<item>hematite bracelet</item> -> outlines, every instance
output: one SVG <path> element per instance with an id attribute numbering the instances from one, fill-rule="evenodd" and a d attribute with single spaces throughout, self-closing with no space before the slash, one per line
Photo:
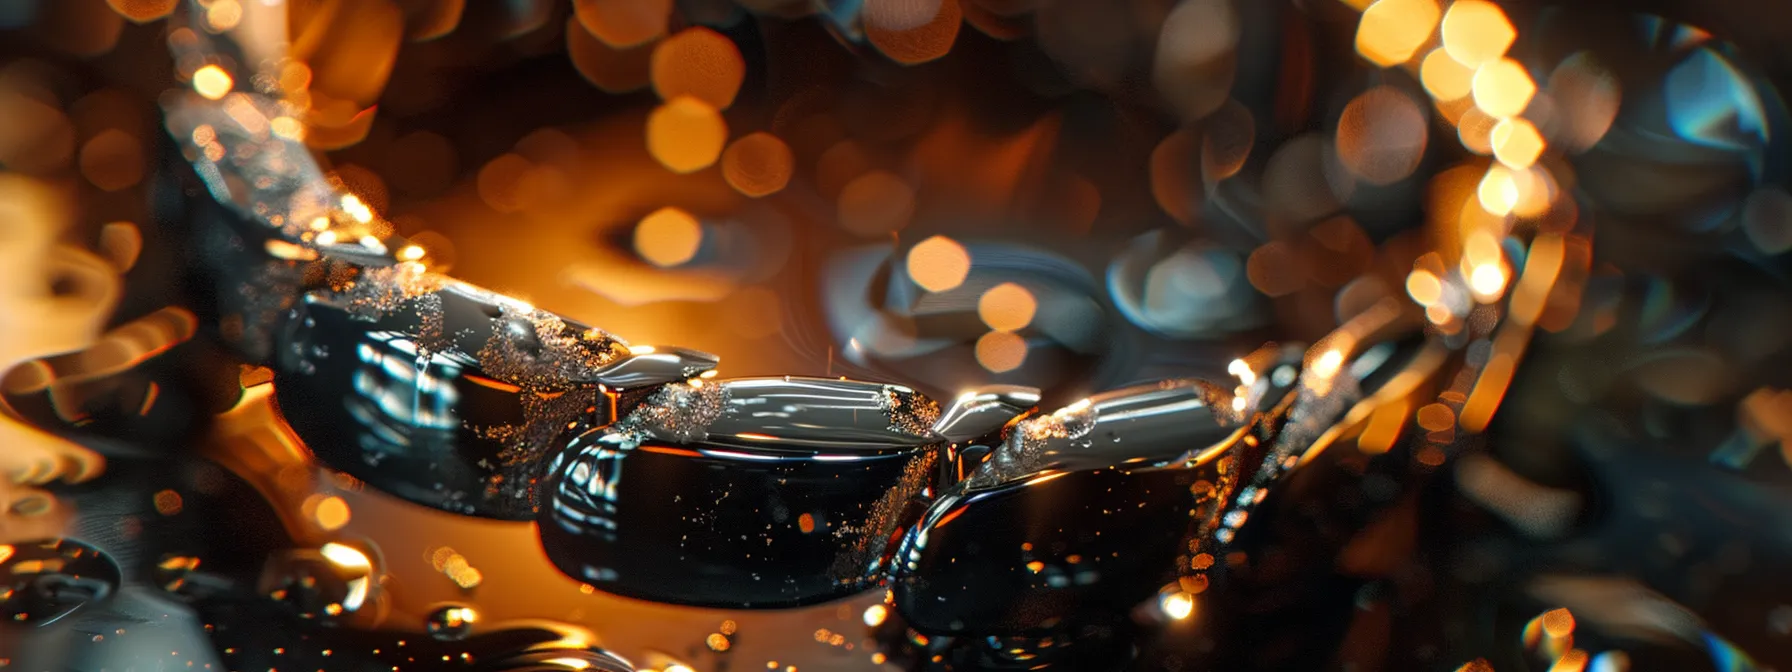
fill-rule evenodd
<path id="1" fill-rule="evenodd" d="M 1448 117 L 1447 77 L 1479 58 L 1459 126 L 1487 122 L 1496 157 L 1461 208 L 1460 231 L 1416 262 L 1403 298 L 1370 302 L 1315 345 L 1271 344 L 1232 363 L 1233 381 L 1174 379 L 1104 392 L 1048 412 L 1036 388 L 992 384 L 937 401 L 905 385 L 814 377 L 717 378 L 718 357 L 685 348 L 640 345 L 434 271 L 425 250 L 398 237 L 369 205 L 323 176 L 302 141 L 304 126 L 279 71 L 285 23 L 281 2 L 192 2 L 192 22 L 169 39 L 193 88 L 165 96 L 166 121 L 212 203 L 195 208 L 193 244 L 217 302 L 208 318 L 247 362 L 202 461 L 145 477 L 184 484 L 155 494 L 156 509 L 230 515 L 258 533 L 231 549 L 118 558 L 72 538 L 0 547 L 0 616 L 47 631 L 92 604 L 149 613 L 170 596 L 193 611 L 228 668 L 687 670 L 694 650 L 660 650 L 630 639 L 692 640 L 643 632 L 732 613 L 819 614 L 840 605 L 812 640 L 872 661 L 918 669 L 1181 667 L 1297 669 L 1335 661 L 1316 649 L 1343 638 L 1357 657 L 1377 645 L 1325 608 L 1447 609 L 1390 598 L 1444 582 L 1497 611 L 1552 605 L 1516 633 L 1441 618 L 1406 662 L 1479 671 L 1486 661 L 1437 660 L 1437 642 L 1494 657 L 1514 640 L 1559 669 L 1622 669 L 1611 651 L 1652 652 L 1664 670 L 1706 663 L 1743 670 L 1754 663 L 1723 635 L 1751 641 L 1757 656 L 1782 651 L 1756 634 L 1722 634 L 1681 605 L 1720 596 L 1783 635 L 1792 612 L 1734 594 L 1753 556 L 1786 557 L 1783 539 L 1736 546 L 1748 518 L 1779 529 L 1783 492 L 1707 472 L 1680 475 L 1701 497 L 1667 491 L 1676 462 L 1617 451 L 1625 432 L 1576 434 L 1573 466 L 1501 463 L 1485 432 L 1536 333 L 1564 310 L 1558 287 L 1594 270 L 1583 222 L 1552 220 L 1562 176 L 1537 163 L 1544 136 L 1522 114 L 1536 87 L 1505 51 L 1510 35 L 1441 46 L 1426 56 L 1391 16 L 1437 6 L 1384 0 L 1367 8 L 1357 51 L 1381 66 L 1411 63 Z M 1784 110 L 1736 92 L 1734 125 L 1720 130 L 1672 95 L 1667 124 L 1712 151 L 1740 151 L 1768 166 L 1763 118 Z M 569 601 L 485 609 L 479 589 L 499 574 L 550 571 L 547 583 L 632 610 L 597 627 Z M 420 545 L 401 521 L 370 539 L 346 533 L 354 493 L 354 515 L 466 527 L 519 546 L 474 565 L 470 546 Z M 1398 566 L 1378 527 L 1410 525 L 1420 506 L 1445 559 Z M 825 3 L 832 30 L 902 62 L 917 55 L 836 3 Z M 725 619 L 692 630 L 715 655 L 775 631 Z M 1739 429 L 1711 459 L 1739 469 L 1768 442 Z M 1653 286 L 1642 323 L 1683 331 L 1670 291 Z M 1234 19 L 1218 3 L 1187 0 L 1165 25 Z M 1653 529 L 1675 562 L 1610 557 Z M 23 384 L 14 404 L 63 411 L 68 390 Z M 1689 57 L 1712 81 L 1739 82 L 1719 50 Z M 425 565 L 460 593 L 435 601 L 408 578 Z M 1710 36 L 1648 24 L 1656 40 L 1692 49 Z M 1291 622 L 1326 631 L 1312 643 L 1270 638 Z M 1205 101 L 1166 93 L 1183 114 L 1224 116 Z M 1506 19 L 1495 6 L 1460 0 L 1451 15 Z M 1110 268 L 1111 282 L 1153 282 L 1132 260 Z M 1364 159 L 1350 166 L 1366 189 L 1389 167 Z M 1667 436 L 1678 415 L 1653 413 L 1641 431 Z M 1585 128 L 1543 129 L 1569 145 L 1586 139 Z M 1146 235 L 1127 254 L 1148 259 L 1161 236 Z M 1291 607 L 1297 591 L 1318 596 L 1313 614 Z M 1224 637 L 1254 643 L 1252 651 L 1215 650 Z M 1347 234 L 1326 229 L 1325 244 L 1350 245 Z M 131 590 L 146 575 L 161 593 Z M 1656 507 L 1685 514 L 1671 525 Z"/>

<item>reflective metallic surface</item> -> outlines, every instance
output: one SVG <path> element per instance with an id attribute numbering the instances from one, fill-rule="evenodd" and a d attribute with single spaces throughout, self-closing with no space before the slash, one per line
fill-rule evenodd
<path id="1" fill-rule="evenodd" d="M 117 591 L 122 579 L 118 564 L 104 552 L 90 545 L 66 538 L 0 545 L 0 627 L 42 627 L 51 625 L 83 608 L 103 603 Z"/>
<path id="2" fill-rule="evenodd" d="M 23 669 L 582 669 L 705 672 L 736 670 L 1738 670 L 1786 668 L 1792 618 L 1780 529 L 1792 462 L 1792 196 L 1788 196 L 1786 7 L 1764 2 L 1243 1 L 375 0 L 0 0 L 0 549 L 57 539 L 89 561 L 75 580 L 23 559 L 3 604 L 31 607 L 0 630 L 0 666 Z"/>
<path id="3" fill-rule="evenodd" d="M 471 289 L 452 285 L 385 307 L 358 303 L 355 295 L 309 296 L 294 314 L 281 341 L 275 392 L 283 415 L 323 462 L 411 501 L 446 510 L 504 519 L 526 519 L 534 514 L 536 481 L 563 436 L 575 435 L 579 427 L 608 422 L 610 402 L 597 386 L 574 377 L 548 378 L 549 372 L 597 375 L 598 368 L 617 359 L 620 345 L 553 317 L 490 300 Z"/>
<path id="4" fill-rule="evenodd" d="M 935 411 L 931 401 L 902 389 L 844 381 L 775 379 L 680 383 L 663 389 L 610 428 L 593 430 L 574 439 L 554 465 L 540 524 L 542 542 L 553 562 L 570 576 L 607 592 L 677 604 L 766 607 L 806 604 L 852 594 L 879 581 L 890 541 L 905 523 L 909 501 L 930 486 L 939 449 L 926 438 Z"/>

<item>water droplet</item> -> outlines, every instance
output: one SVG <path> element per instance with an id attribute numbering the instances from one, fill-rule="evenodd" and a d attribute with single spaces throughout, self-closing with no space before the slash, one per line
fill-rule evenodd
<path id="1" fill-rule="evenodd" d="M 437 640 L 448 641 L 455 641 L 464 639 L 472 633 L 474 625 L 478 618 L 477 613 L 470 607 L 458 605 L 448 605 L 436 609 L 430 613 L 426 619 L 426 628 L 429 634 Z"/>

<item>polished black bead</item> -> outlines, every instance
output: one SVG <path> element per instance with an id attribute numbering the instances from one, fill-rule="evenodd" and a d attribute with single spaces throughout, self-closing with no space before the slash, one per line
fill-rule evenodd
<path id="1" fill-rule="evenodd" d="M 930 426 L 939 411 L 927 398 L 897 386 L 839 380 L 776 378 L 669 384 L 612 427 L 594 430 L 574 439 L 553 469 L 540 520 L 540 536 L 549 558 L 566 574 L 606 592 L 662 602 L 719 607 L 780 607 L 820 602 L 863 590 L 881 579 L 887 553 L 914 498 L 931 485 L 938 448 Z"/>
<path id="2" fill-rule="evenodd" d="M 1067 627 L 1087 628 L 1122 622 L 1129 611 L 1164 590 L 1198 594 L 1223 577 L 1223 553 L 1282 474 L 1295 467 L 1358 400 L 1380 388 L 1423 350 L 1423 340 L 1377 344 L 1350 355 L 1325 356 L 1321 374 L 1301 376 L 1302 348 L 1271 349 L 1252 357 L 1254 369 L 1232 393 L 1200 381 L 1170 381 L 1100 394 L 1055 412 L 1021 421 L 959 484 L 947 490 L 903 539 L 892 560 L 893 601 L 912 628 L 925 634 L 983 637 L 1044 637 Z M 959 453 L 972 460 L 979 451 L 973 447 Z"/>
<path id="3" fill-rule="evenodd" d="M 365 277 L 348 290 L 307 295 L 281 335 L 275 375 L 276 400 L 285 420 L 320 462 L 407 501 L 457 513 L 503 519 L 529 519 L 535 511 L 535 485 L 546 463 L 578 430 L 609 421 L 609 401 L 595 381 L 604 367 L 627 358 L 621 345 L 606 335 L 467 285 L 426 277 L 388 277 L 406 271 L 395 268 L 386 276 Z"/>
<path id="4" fill-rule="evenodd" d="M 928 634 L 970 633 L 979 636 L 1038 635 L 1088 619 L 1122 614 L 1177 578 L 1175 558 L 1181 554 L 1187 567 L 1187 535 L 1212 533 L 1219 509 L 1239 484 L 1242 452 L 1240 415 L 1211 407 L 1225 395 L 1202 382 L 1188 381 L 1132 388 L 1095 397 L 1052 414 L 1025 420 L 960 487 L 939 499 L 903 540 L 893 560 L 895 606 L 915 629 Z"/>

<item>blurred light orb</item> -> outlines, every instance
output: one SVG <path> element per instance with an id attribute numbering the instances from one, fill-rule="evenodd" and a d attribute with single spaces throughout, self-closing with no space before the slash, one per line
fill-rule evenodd
<path id="1" fill-rule="evenodd" d="M 1234 57 L 1240 32 L 1239 19 L 1231 0 L 1182 0 L 1165 16 L 1158 39 L 1153 68 L 1154 82 L 1158 91 L 1175 107 L 1185 121 L 1198 120 L 1213 112 L 1228 100 L 1236 70 Z"/>
<path id="2" fill-rule="evenodd" d="M 1469 278 L 1469 285 L 1472 291 L 1479 297 L 1485 299 L 1497 298 L 1505 290 L 1506 276 L 1503 270 L 1496 264 L 1482 264 L 1474 267 Z"/>
<path id="3" fill-rule="evenodd" d="M 648 262 L 663 268 L 681 265 L 691 260 L 700 248 L 703 236 L 702 226 L 695 217 L 677 207 L 666 207 L 655 211 L 642 219 L 634 229 L 633 244 L 638 254 Z"/>
<path id="4" fill-rule="evenodd" d="M 573 0 L 575 16 L 585 29 L 608 45 L 618 48 L 638 46 L 663 35 L 666 31 L 673 4 L 672 0 Z"/>
<path id="5" fill-rule="evenodd" d="M 1427 142 L 1427 115 L 1410 96 L 1390 86 L 1377 86 L 1358 95 L 1346 105 L 1339 120 L 1336 135 L 1336 146 L 1339 159 L 1348 170 L 1359 179 L 1374 185 L 1389 185 L 1410 175 L 1422 159 Z"/>
<path id="6" fill-rule="evenodd" d="M 1215 182 L 1231 177 L 1242 170 L 1257 140 L 1254 117 L 1249 109 L 1235 99 L 1228 99 L 1224 104 L 1205 119 L 1203 126 L 1201 153 L 1201 173 L 1204 180 Z"/>
<path id="7" fill-rule="evenodd" d="M 1440 18 L 1440 11 L 1435 0 L 1378 0 L 1365 9 L 1358 25 L 1355 41 L 1357 51 L 1371 62 L 1382 67 L 1392 67 L 1410 60 L 1430 38 Z"/>
<path id="8" fill-rule="evenodd" d="M 919 64 L 938 59 L 950 52 L 962 23 L 963 11 L 957 0 L 869 0 L 864 18 L 865 37 L 876 49 L 895 62 L 907 65 Z M 927 20 L 916 24 L 916 20 L 920 14 L 928 14 Z M 888 19 L 890 24 L 879 23 Z"/>
<path id="9" fill-rule="evenodd" d="M 975 355 L 980 365 L 991 372 L 1000 373 L 1011 371 L 1020 367 L 1025 361 L 1028 351 L 1027 343 L 1022 337 L 1008 331 L 991 331 L 979 338 L 975 345 Z"/>
<path id="10" fill-rule="evenodd" d="M 1166 232 L 1159 230 L 1138 237 L 1110 265 L 1107 272 L 1108 289 L 1116 307 L 1133 325 L 1168 338 L 1199 338 L 1247 330 L 1259 324 L 1263 317 L 1255 312 L 1257 296 L 1246 276 L 1244 261 L 1228 250 L 1192 245 L 1177 247 L 1165 244 Z"/>
<path id="11" fill-rule="evenodd" d="M 1598 64 L 1590 53 L 1578 52 L 1565 59 L 1552 71 L 1547 84 L 1548 94 L 1554 102 L 1560 124 L 1551 138 L 1570 151 L 1584 151 L 1594 146 L 1612 126 L 1620 106 L 1620 87 L 1615 75 Z"/>
<path id="12" fill-rule="evenodd" d="M 1440 28 L 1444 50 L 1456 61 L 1472 69 L 1504 56 L 1517 37 L 1515 29 L 1499 6 L 1483 0 L 1456 0 L 1444 15 Z"/>
<path id="13" fill-rule="evenodd" d="M 744 195 L 757 198 L 778 192 L 786 186 L 794 173 L 795 159 L 790 147 L 777 137 L 766 132 L 755 132 L 739 138 L 728 146 L 721 157 L 723 177 L 734 189 Z"/>
<path id="14" fill-rule="evenodd" d="M 1471 86 L 1476 106 L 1492 117 L 1501 118 L 1515 116 L 1523 112 L 1536 92 L 1536 86 L 1522 65 L 1513 60 L 1501 58 L 1481 65 L 1476 72 Z"/>
<path id="15" fill-rule="evenodd" d="M 141 24 L 164 18 L 170 15 L 178 4 L 180 0 L 107 0 L 107 4 L 121 16 L 133 22 Z"/>
<path id="16" fill-rule="evenodd" d="M 1667 121 L 1682 139 L 1704 146 L 1735 150 L 1750 150 L 1765 146 L 1767 134 L 1766 112 L 1760 94 L 1752 82 L 1726 57 L 1709 47 L 1701 47 L 1668 72 L 1664 86 Z"/>
<path id="17" fill-rule="evenodd" d="M 133 137 L 117 129 L 107 129 L 94 136 L 83 145 L 79 155 L 79 163 L 82 174 L 90 183 L 104 191 L 117 191 L 134 186 L 142 180 L 145 161 L 141 144 Z"/>
<path id="18" fill-rule="evenodd" d="M 222 32 L 232 30 L 240 23 L 243 9 L 237 0 L 214 0 L 206 10 L 205 20 L 209 29 L 215 32 Z"/>
<path id="19" fill-rule="evenodd" d="M 1172 620 L 1186 620 L 1195 612 L 1195 601 L 1193 596 L 1186 592 L 1178 590 L 1164 595 L 1159 599 L 1159 605 L 1164 614 Z"/>
<path id="20" fill-rule="evenodd" d="M 312 514 L 313 518 L 321 529 L 328 531 L 336 531 L 347 525 L 351 518 L 351 511 L 346 502 L 339 497 L 329 496 L 318 500 Z"/>
<path id="21" fill-rule="evenodd" d="M 919 286 L 931 292 L 944 292 L 960 286 L 967 277 L 971 267 L 971 259 L 967 250 L 955 240 L 942 235 L 935 235 L 919 242 L 909 252 L 906 259 L 906 269 L 910 278 Z"/>
<path id="22" fill-rule="evenodd" d="M 1267 296 L 1276 297 L 1294 293 L 1305 286 L 1305 276 L 1301 271 L 1298 253 L 1288 242 L 1273 240 L 1257 248 L 1248 257 L 1246 265 L 1247 276 L 1253 287 Z"/>
<path id="23" fill-rule="evenodd" d="M 737 46 L 726 36 L 706 27 L 694 27 L 683 30 L 659 43 L 653 51 L 651 61 L 651 77 L 656 93 L 667 102 L 685 96 L 697 98 L 717 110 L 726 109 L 733 103 L 741 87 L 745 74 L 745 62 Z"/>
<path id="24" fill-rule="evenodd" d="M 216 65 L 207 65 L 195 71 L 191 82 L 195 91 L 204 97 L 213 100 L 217 100 L 222 98 L 231 91 L 234 83 L 230 75 L 220 67 Z"/>
<path id="25" fill-rule="evenodd" d="M 1326 139 L 1317 133 L 1307 133 L 1288 140 L 1270 156 L 1263 170 L 1262 191 L 1266 196 L 1267 205 L 1292 220 L 1299 222 L 1314 220 L 1336 211 L 1342 205 L 1328 178 L 1329 150 Z"/>
<path id="26" fill-rule="evenodd" d="M 941 11 L 942 0 L 865 0 L 859 16 L 866 26 L 892 31 L 905 31 L 921 27 L 932 21 Z"/>
<path id="27" fill-rule="evenodd" d="M 1501 163 L 1516 170 L 1523 170 L 1532 166 L 1541 155 L 1545 147 L 1545 141 L 1535 126 L 1523 118 L 1513 117 L 1500 120 L 1493 129 L 1490 137 L 1494 156 Z"/>
<path id="28" fill-rule="evenodd" d="M 505 153 L 486 163 L 478 172 L 475 183 L 477 193 L 488 206 L 501 213 L 520 212 L 528 203 L 529 195 L 526 188 L 527 176 L 534 167 L 533 163 L 516 153 Z"/>
<path id="29" fill-rule="evenodd" d="M 1037 309 L 1037 302 L 1033 294 L 1023 286 L 1010 282 L 1005 282 L 986 290 L 978 300 L 978 315 L 988 327 L 996 331 L 1019 331 L 1031 323 Z"/>
<path id="30" fill-rule="evenodd" d="M 1477 188 L 1477 196 L 1479 204 L 1486 212 L 1502 217 L 1511 213 L 1518 204 L 1521 196 L 1517 179 L 1511 170 L 1502 165 L 1496 164 L 1491 166 Z"/>
<path id="31" fill-rule="evenodd" d="M 1477 107 L 1469 107 L 1458 121 L 1458 139 L 1465 148 L 1474 153 L 1484 156 L 1493 155 L 1493 146 L 1492 133 L 1499 123 L 1499 119 L 1488 114 Z"/>
<path id="32" fill-rule="evenodd" d="M 1193 174 L 1196 160 L 1194 156 L 1195 140 L 1194 134 L 1186 129 L 1179 129 L 1161 140 L 1150 155 L 1149 164 L 1150 187 L 1153 196 L 1161 209 L 1177 222 L 1187 225 L 1193 222 L 1199 192 L 1195 188 L 1197 176 Z"/>
<path id="33" fill-rule="evenodd" d="M 1438 303 L 1443 298 L 1443 286 L 1438 277 L 1426 269 L 1416 269 L 1407 276 L 1405 286 L 1408 294 L 1416 302 L 1421 305 L 1427 306 Z"/>
<path id="34" fill-rule="evenodd" d="M 566 30 L 566 48 L 569 59 L 583 78 L 602 91 L 614 94 L 626 93 L 642 89 L 651 83 L 651 59 L 657 45 L 644 45 L 628 48 L 612 47 L 594 36 L 575 18 L 568 18 Z"/>
<path id="35" fill-rule="evenodd" d="M 704 100 L 690 96 L 678 96 L 667 101 L 651 112 L 647 120 L 646 129 L 648 150 L 659 163 L 675 173 L 691 173 L 712 166 L 721 156 L 728 133 L 725 121 L 715 107 Z"/>
<path id="36" fill-rule="evenodd" d="M 1747 238 L 1757 249 L 1768 254 L 1780 254 L 1792 249 L 1792 196 L 1779 187 L 1769 186 L 1755 190 L 1746 200 L 1741 215 L 1741 227 Z"/>
<path id="37" fill-rule="evenodd" d="M 843 188 L 838 199 L 838 218 L 842 227 L 851 232 L 864 236 L 886 235 L 907 227 L 914 213 L 916 205 L 914 189 L 905 181 L 887 171 L 873 170 L 854 179 Z"/>
<path id="38" fill-rule="evenodd" d="M 1442 48 L 1438 48 L 1431 51 L 1423 60 L 1420 67 L 1421 82 L 1429 94 L 1441 101 L 1455 100 L 1468 96 L 1471 92 L 1475 69 L 1458 61 Z"/>

